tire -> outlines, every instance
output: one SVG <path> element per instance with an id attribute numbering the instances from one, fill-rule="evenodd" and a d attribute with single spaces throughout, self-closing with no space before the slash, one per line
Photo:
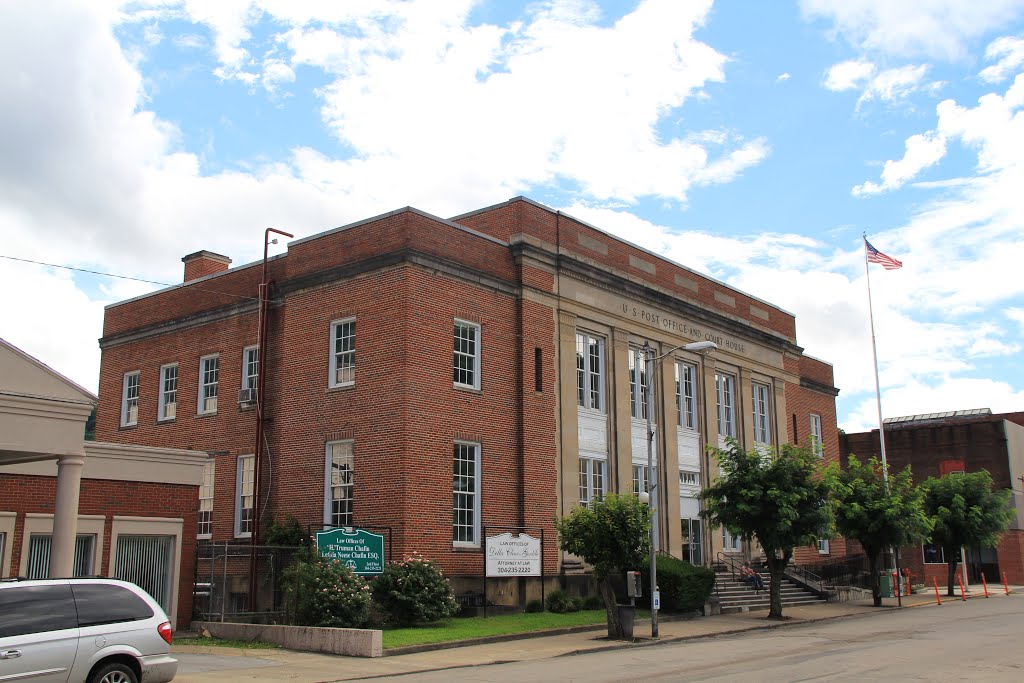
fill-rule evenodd
<path id="1" fill-rule="evenodd" d="M 112 662 L 98 667 L 89 678 L 87 683 L 139 683 L 138 677 L 131 667 L 119 662 Z"/>

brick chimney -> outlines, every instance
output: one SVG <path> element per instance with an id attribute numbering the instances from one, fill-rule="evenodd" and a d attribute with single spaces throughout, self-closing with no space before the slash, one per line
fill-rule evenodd
<path id="1" fill-rule="evenodd" d="M 184 283 L 212 274 L 228 270 L 231 261 L 228 257 L 205 250 L 201 250 L 185 256 L 181 259 L 184 263 Z"/>

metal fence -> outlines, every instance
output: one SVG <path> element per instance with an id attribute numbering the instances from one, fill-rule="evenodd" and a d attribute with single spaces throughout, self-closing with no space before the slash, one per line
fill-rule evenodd
<path id="1" fill-rule="evenodd" d="M 195 619 L 207 621 L 237 621 L 261 623 L 286 623 L 288 619 L 285 587 L 283 581 L 283 573 L 293 562 L 298 548 L 278 546 L 253 546 L 247 543 L 210 542 L 200 544 L 197 550 L 193 612 Z M 254 604 L 250 604 L 250 576 L 253 561 L 255 564 L 256 587 Z"/>
<path id="2" fill-rule="evenodd" d="M 856 555 L 829 562 L 805 565 L 805 568 L 818 576 L 822 585 L 835 586 L 854 586 L 866 588 L 871 587 L 871 577 L 868 560 L 865 555 Z"/>

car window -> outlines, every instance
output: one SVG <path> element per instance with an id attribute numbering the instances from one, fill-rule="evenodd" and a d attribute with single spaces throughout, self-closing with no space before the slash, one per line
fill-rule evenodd
<path id="1" fill-rule="evenodd" d="M 74 600 L 68 584 L 51 585 L 11 586 L 0 590 L 0 638 L 57 630 L 77 628 Z"/>
<path id="2" fill-rule="evenodd" d="M 73 583 L 72 587 L 78 611 L 78 625 L 83 627 L 92 625 L 149 619 L 155 614 L 146 601 L 131 591 L 121 586 L 95 583 Z"/>

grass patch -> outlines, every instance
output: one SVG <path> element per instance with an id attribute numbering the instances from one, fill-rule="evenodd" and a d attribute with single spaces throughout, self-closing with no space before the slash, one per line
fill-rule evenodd
<path id="1" fill-rule="evenodd" d="M 272 643 L 268 643 L 260 641 L 252 641 L 221 639 L 214 637 L 205 637 L 200 635 L 194 638 L 175 640 L 175 645 L 226 647 L 244 649 L 276 649 L 281 646 Z"/>
<path id="2" fill-rule="evenodd" d="M 383 645 L 385 649 L 417 645 L 457 641 L 492 636 L 524 633 L 583 625 L 598 625 L 606 623 L 606 612 L 602 609 L 560 614 L 546 612 L 479 617 L 456 618 L 448 622 L 408 628 L 383 629 Z"/>

